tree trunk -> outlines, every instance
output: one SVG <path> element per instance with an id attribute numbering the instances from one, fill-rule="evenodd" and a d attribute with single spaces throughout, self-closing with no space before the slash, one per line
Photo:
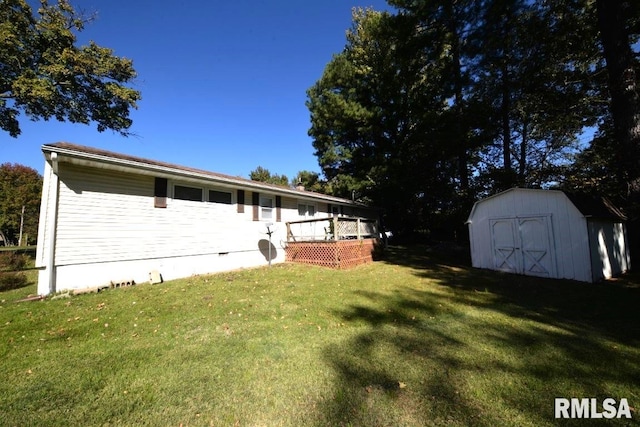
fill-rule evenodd
<path id="1" fill-rule="evenodd" d="M 469 189 L 468 154 L 467 153 L 467 133 L 465 123 L 463 116 L 463 84 L 461 66 L 461 61 L 459 25 L 454 8 L 453 3 L 446 2 L 447 25 L 451 40 L 452 61 L 455 103 L 454 108 L 457 125 L 456 132 L 458 148 L 458 164 L 460 183 L 460 190 L 466 196 Z"/>
<path id="2" fill-rule="evenodd" d="M 616 144 L 617 161 L 620 168 L 618 175 L 622 182 L 626 184 L 626 204 L 625 209 L 630 219 L 628 227 L 632 265 L 639 259 L 640 245 L 640 105 L 638 91 L 634 55 L 631 47 L 626 18 L 628 12 L 626 2 L 622 0 L 596 0 L 598 23 L 608 75 L 608 83 L 611 100 L 611 114 L 613 118 Z"/>
<path id="3" fill-rule="evenodd" d="M 513 184 L 511 156 L 511 137 L 510 114 L 511 103 L 510 100 L 510 92 L 508 78 L 508 67 L 505 60 L 502 71 L 502 89 L 501 112 L 503 152 L 504 184 L 505 189 L 510 188 Z"/>
<path id="4" fill-rule="evenodd" d="M 598 22 L 608 74 L 608 83 L 611 100 L 611 112 L 614 123 L 614 133 L 617 145 L 618 160 L 621 168 L 620 176 L 627 185 L 627 196 L 638 203 L 640 192 L 640 112 L 633 53 L 627 28 L 624 0 L 597 0 L 597 8 Z"/>
<path id="5" fill-rule="evenodd" d="M 528 132 L 528 119 L 523 119 L 520 150 L 520 155 L 518 169 L 518 185 L 525 188 L 526 178 L 526 160 L 527 154 Z"/>

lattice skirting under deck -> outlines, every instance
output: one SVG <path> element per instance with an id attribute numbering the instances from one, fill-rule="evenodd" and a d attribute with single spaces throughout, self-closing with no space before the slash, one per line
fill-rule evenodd
<path id="1" fill-rule="evenodd" d="M 378 243 L 378 239 L 365 239 L 361 240 L 318 241 L 298 242 L 289 242 L 285 250 L 286 261 L 318 265 L 328 267 L 340 269 L 348 268 L 373 261 L 372 253 Z"/>

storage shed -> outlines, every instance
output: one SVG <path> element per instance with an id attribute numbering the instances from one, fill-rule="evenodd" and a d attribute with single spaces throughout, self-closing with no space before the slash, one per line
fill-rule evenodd
<path id="1" fill-rule="evenodd" d="M 496 270 L 518 274 L 592 282 L 613 277 L 630 269 L 630 255 L 624 215 L 604 197 L 578 197 L 561 191 L 513 188 L 475 203 L 468 218 L 472 263 L 473 267 Z"/>

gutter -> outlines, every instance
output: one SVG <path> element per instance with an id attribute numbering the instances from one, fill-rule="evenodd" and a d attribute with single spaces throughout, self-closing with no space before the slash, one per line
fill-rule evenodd
<path id="1" fill-rule="evenodd" d="M 55 293 L 56 289 L 56 271 L 55 260 L 56 238 L 58 211 L 59 187 L 59 167 L 58 163 L 59 161 L 58 154 L 52 151 L 50 158 L 51 158 L 52 172 L 53 172 L 51 176 L 53 180 L 52 186 L 53 194 L 53 198 L 51 218 L 48 231 L 48 239 L 49 243 L 47 257 L 47 264 L 50 270 L 48 274 L 48 288 L 50 294 Z"/>
<path id="2" fill-rule="evenodd" d="M 42 151 L 51 155 L 57 154 L 59 162 L 66 162 L 79 165 L 90 166 L 119 171 L 161 177 L 171 178 L 177 176 L 209 182 L 214 182 L 234 186 L 238 186 L 290 195 L 300 198 L 315 200 L 321 200 L 360 207 L 371 208 L 367 205 L 346 199 L 317 193 L 285 188 L 248 180 L 236 178 L 219 174 L 208 173 L 204 171 L 182 169 L 178 166 L 173 166 L 158 164 L 154 162 L 147 163 L 142 160 L 124 159 L 100 154 L 90 153 L 52 145 L 42 145 Z"/>

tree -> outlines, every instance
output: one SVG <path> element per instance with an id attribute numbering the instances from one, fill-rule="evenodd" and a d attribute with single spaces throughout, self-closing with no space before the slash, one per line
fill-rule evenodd
<path id="1" fill-rule="evenodd" d="M 638 84 L 640 77 L 638 62 L 638 54 L 633 51 L 632 44 L 637 42 L 640 31 L 640 7 L 636 3 L 619 0 L 597 0 L 597 19 L 608 76 L 608 87 L 611 101 L 610 108 L 613 125 L 614 142 L 617 146 L 616 155 L 620 180 L 626 184 L 627 188 L 623 190 L 635 204 L 640 204 L 640 96 Z"/>
<path id="2" fill-rule="evenodd" d="M 593 126 L 602 110 L 594 99 L 598 94 L 593 76 L 598 67 L 596 33 L 593 25 L 589 25 L 594 15 L 594 9 L 590 4 L 580 1 L 546 2 L 530 2 L 519 0 L 494 0 L 485 3 L 482 22 L 472 40 L 477 47 L 477 66 L 474 71 L 477 81 L 474 91 L 480 105 L 484 105 L 488 115 L 493 142 L 486 145 L 480 171 L 493 179 L 495 191 L 517 185 L 523 187 L 541 187 L 557 181 L 578 149 L 577 137 L 585 126 Z"/>
<path id="3" fill-rule="evenodd" d="M 17 164 L 5 163 L 0 166 L 0 212 L 0 229 L 10 242 L 26 244 L 34 243 L 37 237 L 37 232 L 39 216 L 40 198 L 42 187 L 42 178 L 37 171 L 29 167 Z M 20 238 L 21 225 L 22 223 L 22 242 L 19 242 Z"/>
<path id="4" fill-rule="evenodd" d="M 76 33 L 82 31 L 86 23 L 92 19 L 75 12 L 67 0 L 58 0 L 57 5 L 50 5 L 47 0 L 42 0 L 36 17 L 26 0 L 1 0 L 0 8 L 0 128 L 15 138 L 21 133 L 18 118 L 21 112 L 32 120 L 47 120 L 54 118 L 60 121 L 87 124 L 95 122 L 99 132 L 109 129 L 127 136 L 132 122 L 129 116 L 130 108 L 136 108 L 141 97 L 139 92 L 126 86 L 137 76 L 131 60 L 115 56 L 112 50 L 99 46 L 92 41 L 86 46 L 76 47 Z"/>
<path id="5" fill-rule="evenodd" d="M 327 193 L 327 183 L 320 179 L 320 174 L 310 171 L 304 170 L 298 172 L 296 176 L 291 180 L 291 186 L 295 187 L 299 185 L 303 186 L 305 190 L 310 191 L 321 193 Z"/>
<path id="6" fill-rule="evenodd" d="M 289 186 L 289 181 L 286 175 L 271 174 L 269 170 L 259 166 L 256 169 L 250 172 L 249 176 L 251 180 L 274 184 L 284 186 Z"/>
<path id="7" fill-rule="evenodd" d="M 637 50 L 640 33 L 640 7 L 637 3 L 618 0 L 597 1 L 597 20 L 608 79 L 607 85 L 610 98 L 610 112 L 613 131 L 609 133 L 611 144 L 614 148 L 611 159 L 619 187 L 619 197 L 620 203 L 630 219 L 628 227 L 633 260 L 637 260 L 640 247 L 640 96 L 638 83 L 640 79 L 640 65 L 638 61 L 640 55 Z"/>
<path id="8" fill-rule="evenodd" d="M 368 10 L 355 10 L 345 49 L 328 63 L 320 80 L 308 90 L 307 105 L 311 113 L 310 136 L 330 188 L 339 190 L 341 196 L 359 199 L 385 208 L 387 226 L 398 235 L 419 232 L 433 235 L 438 230 L 447 232 L 450 238 L 463 221 L 451 218 L 452 213 L 459 214 L 467 204 L 459 202 L 465 198 L 469 179 L 469 153 L 473 151 L 474 138 L 471 134 L 465 97 L 468 76 L 464 65 L 451 48 L 459 37 L 457 26 L 440 18 L 454 14 L 453 21 L 463 11 L 446 11 L 431 17 L 432 8 L 419 9 L 419 14 L 412 9 L 396 15 Z"/>

